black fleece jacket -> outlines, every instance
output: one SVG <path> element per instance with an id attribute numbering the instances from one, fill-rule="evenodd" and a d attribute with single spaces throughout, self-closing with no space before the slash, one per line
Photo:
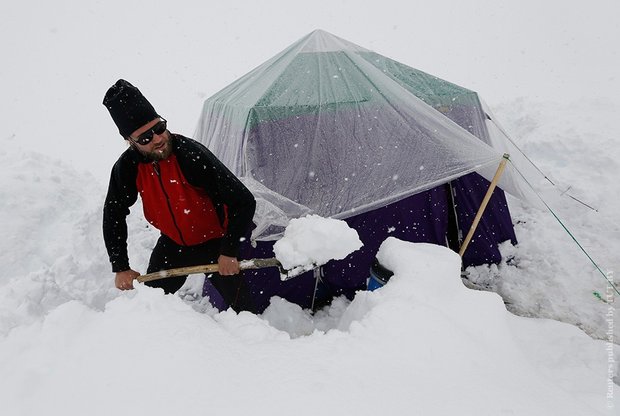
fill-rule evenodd
<path id="1" fill-rule="evenodd" d="M 254 214 L 256 203 L 252 194 L 226 166 L 221 162 L 203 145 L 194 140 L 171 133 L 171 143 L 180 168 L 188 183 L 196 187 L 204 189 L 211 199 L 219 213 L 223 213 L 223 205 L 227 206 L 228 224 L 227 230 L 220 244 L 220 253 L 237 258 L 240 240 L 248 231 Z M 127 251 L 127 229 L 126 216 L 130 213 L 129 208 L 136 202 L 138 194 L 136 181 L 139 163 L 151 163 L 152 161 L 146 158 L 133 148 L 129 148 L 120 157 L 113 167 L 103 211 L 103 234 L 113 272 L 124 271 L 130 269 Z"/>

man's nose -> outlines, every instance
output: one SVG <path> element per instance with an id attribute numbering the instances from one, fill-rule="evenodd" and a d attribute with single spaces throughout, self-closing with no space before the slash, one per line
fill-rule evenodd
<path id="1" fill-rule="evenodd" d="M 163 141 L 165 140 L 165 136 L 164 138 L 165 133 L 162 133 L 161 135 L 154 133 L 153 132 L 153 137 L 152 141 L 154 145 L 158 145 Z"/>

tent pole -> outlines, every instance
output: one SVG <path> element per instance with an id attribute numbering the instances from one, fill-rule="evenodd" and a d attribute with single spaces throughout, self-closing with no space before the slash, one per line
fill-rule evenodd
<path id="1" fill-rule="evenodd" d="M 494 176 L 487 192 L 483 199 L 483 200 L 471 226 L 469 231 L 460 249 L 459 254 L 462 257 L 468 246 L 471 240 L 483 214 L 494 190 L 505 168 L 506 164 L 509 159 L 509 154 L 505 153 Z"/>

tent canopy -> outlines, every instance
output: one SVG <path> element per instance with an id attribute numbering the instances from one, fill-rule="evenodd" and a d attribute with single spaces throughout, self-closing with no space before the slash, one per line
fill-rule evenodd
<path id="1" fill-rule="evenodd" d="M 326 217 L 345 218 L 378 208 L 477 170 L 488 179 L 501 159 L 503 153 L 491 147 L 485 123 L 485 114 L 476 93 L 407 66 L 317 29 L 271 59 L 206 100 L 195 136 L 215 153 L 255 194 L 258 203 L 254 239 L 276 239 L 291 218 L 310 212 Z"/>

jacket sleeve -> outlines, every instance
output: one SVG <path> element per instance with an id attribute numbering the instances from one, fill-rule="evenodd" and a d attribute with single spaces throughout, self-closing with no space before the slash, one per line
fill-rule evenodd
<path id="1" fill-rule="evenodd" d="M 186 178 L 191 184 L 204 189 L 216 205 L 225 204 L 227 208 L 228 220 L 227 230 L 220 247 L 220 254 L 237 258 L 241 240 L 250 229 L 256 206 L 255 198 L 245 186 L 219 159 L 203 145 L 196 141 L 177 135 L 177 149 L 175 153 Z"/>
<path id="2" fill-rule="evenodd" d="M 129 208 L 136 202 L 137 198 L 136 178 L 137 172 L 137 163 L 131 160 L 126 151 L 113 167 L 107 194 L 104 205 L 103 214 L 103 234 L 106 247 L 112 267 L 112 272 L 118 272 L 130 269 L 127 251 L 127 226 L 126 217 L 130 212 Z"/>

